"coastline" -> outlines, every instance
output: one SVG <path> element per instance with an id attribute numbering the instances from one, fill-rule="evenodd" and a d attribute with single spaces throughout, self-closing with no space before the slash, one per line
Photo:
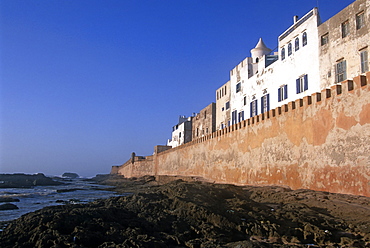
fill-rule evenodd
<path id="1" fill-rule="evenodd" d="M 205 182 L 200 178 L 165 177 L 161 178 L 147 177 L 128 179 L 118 176 L 104 175 L 91 179 L 100 184 L 114 186 L 111 190 L 129 195 L 99 200 L 91 203 L 50 207 L 25 215 L 11 223 L 0 236 L 0 241 L 4 247 L 11 247 L 15 244 L 37 247 L 204 247 L 264 247 L 337 247 L 370 247 L 370 198 L 362 196 L 335 194 L 310 190 L 292 190 L 288 188 L 273 186 L 238 186 Z"/>

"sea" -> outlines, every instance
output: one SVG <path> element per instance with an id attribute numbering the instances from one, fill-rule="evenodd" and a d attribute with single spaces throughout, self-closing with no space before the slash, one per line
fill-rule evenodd
<path id="1" fill-rule="evenodd" d="M 59 181 L 65 183 L 64 185 L 52 186 L 37 186 L 30 188 L 0 188 L 0 198 L 7 197 L 19 199 L 19 202 L 8 202 L 15 205 L 20 209 L 10 210 L 4 210 L 0 211 L 0 222 L 7 222 L 18 218 L 27 213 L 36 211 L 45 207 L 50 206 L 66 204 L 78 204 L 91 202 L 98 199 L 108 198 L 114 196 L 119 196 L 116 192 L 107 190 L 112 186 L 101 185 L 97 184 L 92 181 L 83 178 L 69 179 L 54 179 L 55 181 Z M 5 203 L 0 203 L 1 205 Z"/>

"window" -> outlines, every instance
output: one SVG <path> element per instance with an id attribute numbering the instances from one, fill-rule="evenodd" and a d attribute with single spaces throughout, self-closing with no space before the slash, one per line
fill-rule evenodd
<path id="1" fill-rule="evenodd" d="M 368 58 L 368 51 L 366 50 L 362 50 L 361 52 L 360 50 L 361 64 L 361 73 L 366 73 L 364 72 L 369 71 L 369 68 L 368 63 L 369 65 Z"/>
<path id="2" fill-rule="evenodd" d="M 328 44 L 329 40 L 329 34 L 327 33 L 321 36 L 321 46 Z"/>
<path id="3" fill-rule="evenodd" d="M 347 77 L 346 76 L 346 61 L 344 60 L 340 61 L 342 62 L 337 63 L 335 67 L 336 77 L 336 81 L 337 83 L 340 82 L 344 81 Z"/>
<path id="4" fill-rule="evenodd" d="M 258 114 L 257 109 L 257 100 L 255 100 L 251 102 L 250 105 L 250 117 L 256 116 Z"/>
<path id="5" fill-rule="evenodd" d="M 285 48 L 282 48 L 281 51 L 281 60 L 284 60 L 285 58 Z"/>
<path id="6" fill-rule="evenodd" d="M 289 57 L 292 53 L 292 45 L 290 42 L 288 45 L 288 55 Z"/>
<path id="7" fill-rule="evenodd" d="M 239 82 L 236 86 L 236 93 L 240 92 L 241 90 L 241 83 Z"/>
<path id="8" fill-rule="evenodd" d="M 295 51 L 298 51 L 299 49 L 299 40 L 298 36 L 295 40 Z"/>
<path id="9" fill-rule="evenodd" d="M 342 36 L 342 38 L 344 38 L 348 36 L 349 34 L 349 22 L 347 19 L 347 21 L 341 24 Z"/>
<path id="10" fill-rule="evenodd" d="M 287 85 L 285 85 L 281 86 L 278 90 L 278 102 L 280 102 L 288 98 Z"/>
<path id="11" fill-rule="evenodd" d="M 302 36 L 302 46 L 306 46 L 307 44 L 307 34 L 305 31 Z"/>
<path id="12" fill-rule="evenodd" d="M 235 109 L 232 113 L 232 125 L 236 124 L 237 122 L 237 112 Z"/>
<path id="13" fill-rule="evenodd" d="M 357 30 L 365 26 L 364 13 L 365 12 L 362 12 L 356 15 L 356 28 Z"/>
<path id="14" fill-rule="evenodd" d="M 244 120 L 244 111 L 243 111 L 239 113 L 238 114 L 238 122 L 240 122 Z"/>
<path id="15" fill-rule="evenodd" d="M 307 90 L 308 90 L 308 75 L 306 74 L 302 76 L 297 79 L 296 80 L 296 93 L 298 94 Z"/>
<path id="16" fill-rule="evenodd" d="M 246 95 L 245 97 L 244 95 L 243 101 L 243 105 L 246 105 L 247 103 Z"/>
<path id="17" fill-rule="evenodd" d="M 230 108 L 230 102 L 226 102 L 225 106 L 226 108 L 226 110 Z"/>
<path id="18" fill-rule="evenodd" d="M 269 94 L 267 94 L 262 97 L 261 98 L 261 113 L 264 113 L 269 111 L 270 110 L 269 101 Z"/>

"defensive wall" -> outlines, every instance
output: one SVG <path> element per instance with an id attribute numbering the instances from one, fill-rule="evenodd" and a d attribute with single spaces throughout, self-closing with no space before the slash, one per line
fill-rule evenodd
<path id="1" fill-rule="evenodd" d="M 136 177 L 146 175 L 172 175 L 201 177 L 219 183 L 227 183 L 239 185 L 277 185 L 288 186 L 294 189 L 303 188 L 324 191 L 370 196 L 370 71 L 365 75 L 356 77 L 352 80 L 347 80 L 330 88 L 295 101 L 195 140 L 175 148 L 170 149 L 164 146 L 156 146 L 154 155 L 133 161 L 129 161 L 122 165 L 113 167 L 111 172 L 121 174 L 127 177 Z"/>

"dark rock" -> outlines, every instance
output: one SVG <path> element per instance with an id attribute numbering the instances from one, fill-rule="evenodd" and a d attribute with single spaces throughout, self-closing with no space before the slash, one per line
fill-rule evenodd
<path id="1" fill-rule="evenodd" d="M 0 202 L 19 202 L 20 200 L 15 198 L 5 197 L 0 197 Z"/>
<path id="2" fill-rule="evenodd" d="M 0 188 L 21 188 L 37 186 L 44 186 L 59 185 L 63 184 L 63 183 L 55 181 L 41 173 L 37 173 L 39 174 L 30 175 L 26 174 L 0 174 Z"/>
<path id="3" fill-rule="evenodd" d="M 0 205 L 0 209 L 1 211 L 6 210 L 10 210 L 19 209 L 16 205 L 9 203 L 4 204 Z"/>
<path id="4" fill-rule="evenodd" d="M 66 173 L 63 173 L 62 177 L 76 179 L 74 178 L 79 178 L 79 175 L 75 173 L 68 172 L 64 172 Z"/>
<path id="5" fill-rule="evenodd" d="M 57 192 L 58 193 L 73 192 L 74 191 L 81 190 L 85 190 L 83 189 L 77 188 L 74 188 L 70 189 L 58 189 Z"/>
<path id="6" fill-rule="evenodd" d="M 33 247 L 204 247 L 308 247 L 336 247 L 340 246 L 353 247 L 370 247 L 370 227 L 369 198 L 309 191 L 282 190 L 276 187 L 242 187 L 195 182 L 191 183 L 178 180 L 167 184 L 151 186 L 146 182 L 139 192 L 128 196 L 114 197 L 85 204 L 69 204 L 50 207 L 24 215 L 10 224 L 0 235 L 0 242 L 2 247 Z M 327 196 L 327 201 L 322 202 L 323 196 Z M 137 186 L 138 179 L 132 183 Z"/>

